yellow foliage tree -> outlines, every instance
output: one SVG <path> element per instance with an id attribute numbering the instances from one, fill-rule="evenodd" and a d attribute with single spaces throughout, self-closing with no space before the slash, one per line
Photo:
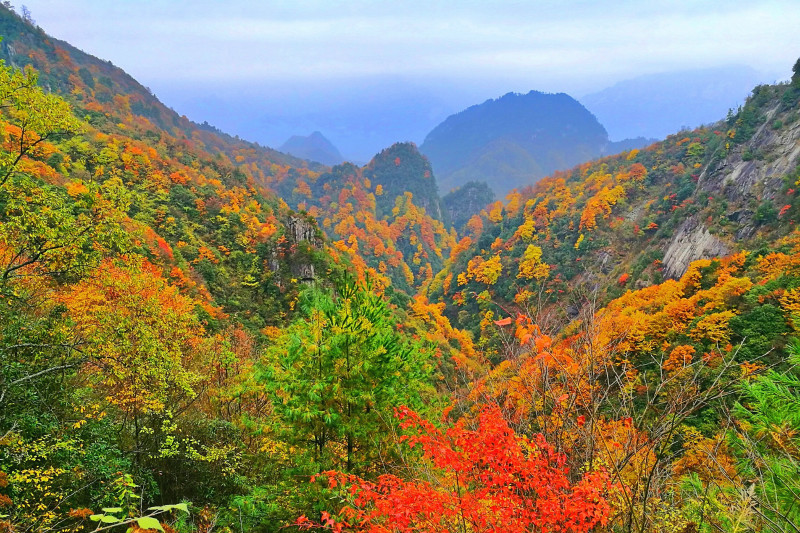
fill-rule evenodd
<path id="1" fill-rule="evenodd" d="M 527 247 L 519 264 L 517 278 L 542 280 L 548 277 L 550 270 L 550 266 L 541 261 L 542 253 L 541 248 L 532 244 Z"/>

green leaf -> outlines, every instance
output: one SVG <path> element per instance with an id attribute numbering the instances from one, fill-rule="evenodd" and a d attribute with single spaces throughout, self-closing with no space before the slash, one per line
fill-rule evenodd
<path id="1" fill-rule="evenodd" d="M 122 511 L 123 509 L 120 507 L 106 507 L 101 509 L 104 510 L 102 511 L 109 513 L 117 513 Z"/>
<path id="2" fill-rule="evenodd" d="M 175 503 L 168 505 L 156 505 L 152 507 L 147 508 L 148 511 L 171 511 L 176 509 L 185 513 L 189 513 L 189 508 L 188 504 L 184 503 Z"/>
<path id="3" fill-rule="evenodd" d="M 97 522 L 101 520 L 105 515 L 101 514 L 97 514 L 93 515 L 90 515 L 89 518 L 91 520 Z"/>
<path id="4" fill-rule="evenodd" d="M 103 523 L 113 523 L 120 522 L 120 519 L 110 515 L 103 515 L 99 520 Z"/>
<path id="5" fill-rule="evenodd" d="M 148 510 L 155 511 L 165 511 L 180 510 L 184 512 L 189 513 L 188 507 L 188 503 L 180 503 L 178 504 L 170 504 L 161 506 L 157 506 L 149 507 Z"/>
<path id="6" fill-rule="evenodd" d="M 142 529 L 155 529 L 164 532 L 164 530 L 158 520 L 154 518 L 150 517 L 141 517 L 137 519 L 138 526 Z"/>

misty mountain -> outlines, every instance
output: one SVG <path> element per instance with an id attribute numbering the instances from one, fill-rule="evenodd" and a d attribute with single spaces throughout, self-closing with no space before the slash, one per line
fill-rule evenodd
<path id="1" fill-rule="evenodd" d="M 337 148 L 325 137 L 318 130 L 307 136 L 303 136 L 295 135 L 289 138 L 278 150 L 302 159 L 318 162 L 329 166 L 333 166 L 342 163 L 344 159 Z"/>
<path id="2" fill-rule="evenodd" d="M 497 194 L 503 194 L 511 189 L 526 186 L 555 170 L 564 169 L 604 154 L 608 144 L 608 136 L 604 128 L 592 114 L 575 99 L 564 93 L 552 94 L 532 91 L 526 94 L 509 93 L 497 99 L 491 99 L 449 117 L 428 134 L 420 149 L 431 161 L 443 192 L 471 181 L 486 181 Z"/>
<path id="3" fill-rule="evenodd" d="M 606 155 L 610 155 L 641 148 L 648 146 L 660 140 L 656 138 L 648 138 L 639 136 L 641 137 L 630 138 L 626 138 L 619 141 L 610 141 L 606 147 L 604 153 Z"/>
<path id="4" fill-rule="evenodd" d="M 269 146 L 278 146 L 297 132 L 321 131 L 338 148 L 344 159 L 363 165 L 378 151 L 397 142 L 409 141 L 420 142 L 431 129 L 462 106 L 456 96 L 444 96 L 404 80 L 382 79 L 359 80 L 328 87 L 323 98 L 318 95 L 319 88 L 298 82 L 275 86 L 244 86 L 240 85 L 203 87 L 203 93 L 189 87 L 175 86 L 161 96 L 191 118 L 201 122 L 205 120 L 224 130 Z"/>
<path id="5" fill-rule="evenodd" d="M 610 87 L 580 98 L 580 102 L 590 110 L 606 128 L 611 139 L 622 139 L 628 137 L 653 137 L 661 139 L 676 131 L 716 121 L 730 109 L 735 109 L 744 102 L 746 97 L 757 83 L 765 81 L 757 71 L 744 65 L 727 67 L 646 75 L 620 82 Z"/>

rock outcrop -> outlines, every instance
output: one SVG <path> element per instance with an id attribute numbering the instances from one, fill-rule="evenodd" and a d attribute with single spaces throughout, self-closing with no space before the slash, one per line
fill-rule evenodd
<path id="1" fill-rule="evenodd" d="M 685 273 L 690 263 L 699 259 L 727 255 L 730 251 L 727 245 L 709 232 L 707 228 L 692 216 L 681 224 L 666 248 L 663 259 L 664 275 L 673 278 L 678 278 Z"/>

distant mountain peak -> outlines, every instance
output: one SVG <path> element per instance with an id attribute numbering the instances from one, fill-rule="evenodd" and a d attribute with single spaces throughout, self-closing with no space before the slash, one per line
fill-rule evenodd
<path id="1" fill-rule="evenodd" d="M 450 116 L 428 134 L 420 149 L 430 160 L 444 191 L 471 181 L 485 181 L 499 194 L 534 183 L 537 179 L 558 169 L 564 169 L 602 155 L 607 146 L 608 136 L 605 129 L 595 116 L 576 100 L 565 93 L 546 93 L 533 90 L 525 94 L 509 92 L 496 99 L 490 99 Z"/>
<path id="2" fill-rule="evenodd" d="M 581 103 L 591 110 L 606 127 L 611 138 L 616 140 L 628 137 L 648 137 L 661 139 L 676 131 L 716 121 L 730 109 L 742 104 L 753 87 L 764 80 L 763 75 L 749 67 L 740 65 L 704 69 L 648 74 L 621 81 L 607 88 L 580 98 Z"/>
<path id="3" fill-rule="evenodd" d="M 315 131 L 307 136 L 293 135 L 278 149 L 295 157 L 324 164 L 330 166 L 336 165 L 342 163 L 344 159 L 338 149 L 319 131 Z"/>

